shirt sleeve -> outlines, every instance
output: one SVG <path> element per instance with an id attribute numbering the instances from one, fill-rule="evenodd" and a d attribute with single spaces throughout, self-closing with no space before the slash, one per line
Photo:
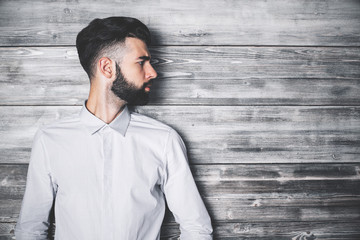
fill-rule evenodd
<path id="1" fill-rule="evenodd" d="M 189 167 L 187 157 L 185 146 L 181 138 L 174 130 L 170 130 L 167 145 L 165 151 L 166 168 L 163 188 L 169 209 L 173 214 L 176 220 L 180 225 L 181 234 L 180 239 L 185 240 L 205 240 L 212 239 L 212 231 L 211 220 L 199 193 Z"/>
<path id="2" fill-rule="evenodd" d="M 37 240 L 48 239 L 48 231 L 50 224 L 50 211 L 51 211 L 56 193 L 51 179 L 50 168 L 42 140 L 41 135 L 42 131 L 38 129 L 33 142 L 27 177 L 26 187 L 19 218 L 15 230 L 15 235 L 17 240 Z"/>

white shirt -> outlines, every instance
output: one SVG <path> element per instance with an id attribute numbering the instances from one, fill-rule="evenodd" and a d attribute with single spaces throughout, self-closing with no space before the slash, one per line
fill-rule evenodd
<path id="1" fill-rule="evenodd" d="M 54 205 L 56 223 L 55 240 L 111 240 L 160 239 L 160 232 L 165 210 L 165 199 L 176 220 L 180 225 L 181 239 L 212 239 L 211 220 L 199 194 L 188 165 L 185 146 L 179 135 L 171 128 L 151 118 L 135 113 L 130 113 L 127 107 L 108 125 L 87 110 L 85 101 L 80 113 L 76 116 L 62 120 L 39 129 L 34 138 L 28 172 L 26 189 L 19 218 L 15 232 L 17 240 L 46 239 L 49 222 L 49 213 Z"/>

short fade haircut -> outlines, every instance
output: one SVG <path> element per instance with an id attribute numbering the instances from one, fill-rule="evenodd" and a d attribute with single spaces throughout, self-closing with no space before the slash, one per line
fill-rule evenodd
<path id="1" fill-rule="evenodd" d="M 124 43 L 127 37 L 137 38 L 141 40 L 149 46 L 151 42 L 151 38 L 149 29 L 142 22 L 137 19 L 128 17 L 108 17 L 110 18 L 99 19 L 95 19 L 89 23 L 90 24 L 79 32 L 76 39 L 76 45 L 80 62 L 85 71 L 89 77 L 90 81 L 92 77 L 94 77 L 96 62 L 101 56 L 103 50 L 116 45 Z"/>

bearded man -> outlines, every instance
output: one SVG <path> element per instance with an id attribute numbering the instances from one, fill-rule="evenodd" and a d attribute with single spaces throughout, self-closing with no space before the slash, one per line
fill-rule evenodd
<path id="1" fill-rule="evenodd" d="M 210 218 L 197 189 L 187 161 L 185 145 L 179 135 L 170 127 L 146 116 L 130 112 L 127 105 L 143 105 L 148 102 L 151 82 L 158 75 L 150 63 L 151 57 L 148 47 L 150 43 L 150 33 L 147 27 L 137 19 L 125 17 L 112 17 L 103 19 L 95 19 L 77 35 L 76 45 L 80 61 L 90 80 L 90 93 L 79 114 L 58 121 L 40 128 L 35 135 L 28 172 L 26 189 L 18 222 L 15 231 L 17 240 L 45 239 L 49 238 L 50 215 L 54 210 L 56 226 L 55 240 L 111 240 L 160 239 L 160 231 L 165 211 L 165 199 L 176 220 L 180 225 L 181 239 L 212 239 L 212 228 Z"/>

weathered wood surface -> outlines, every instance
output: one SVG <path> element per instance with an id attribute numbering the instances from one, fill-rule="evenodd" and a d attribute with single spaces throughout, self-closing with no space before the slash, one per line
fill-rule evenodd
<path id="1" fill-rule="evenodd" d="M 333 162 L 359 162 L 360 107 L 304 107 L 290 106 L 286 107 L 250 106 L 220 106 L 215 108 L 210 106 L 146 106 L 136 108 L 135 110 L 173 126 L 182 136 L 188 147 L 191 163 L 203 164 L 214 163 L 292 163 L 305 162 L 310 163 Z M 2 122 L 0 129 L 0 163 L 23 163 L 28 162 L 33 137 L 38 127 L 69 115 L 78 113 L 81 106 L 0 106 L 0 118 Z"/>
<path id="2" fill-rule="evenodd" d="M 74 45 L 77 33 L 94 18 L 123 15 L 137 17 L 147 25 L 153 33 L 155 44 L 168 45 L 295 45 L 360 46 L 360 6 L 359 1 L 355 0 L 338 1 L 334 0 L 324 1 L 311 0 L 291 1 L 284 0 L 274 1 L 255 1 L 251 0 L 241 1 L 231 0 L 187 1 L 150 1 L 144 0 L 114 1 L 110 0 L 104 1 L 77 1 L 17 0 L 17 1 L 0 1 L 0 45 L 6 46 L 29 45 Z"/>
<path id="3" fill-rule="evenodd" d="M 239 240 L 244 239 L 259 240 L 257 239 L 266 240 L 264 239 L 271 240 L 275 239 L 278 240 L 312 240 L 316 239 L 329 240 L 337 240 L 350 239 L 355 240 L 359 239 L 360 235 L 358 232 L 358 228 L 360 221 L 348 222 L 324 222 L 310 221 L 308 222 L 283 222 L 251 223 L 244 222 L 232 223 L 217 223 L 215 230 L 215 239 L 222 240 Z"/>
<path id="4" fill-rule="evenodd" d="M 88 80 L 79 63 L 74 45 L 77 33 L 94 18 L 116 15 L 135 16 L 148 25 L 153 34 L 153 64 L 160 75 L 153 85 L 150 106 L 135 108 L 139 112 L 151 116 L 174 127 L 184 139 L 188 148 L 191 166 L 196 181 L 213 221 L 215 239 L 227 240 L 250 239 L 298 240 L 303 239 L 360 239 L 360 31 L 360 4 L 359 0 L 329 1 L 304 0 L 296 1 L 282 0 L 274 1 L 252 0 L 164 1 L 127 0 L 115 1 L 39 0 L 29 1 L 21 0 L 7 1 L 0 1 L 0 161 L 0 239 L 13 239 L 13 229 L 19 212 L 26 181 L 26 174 L 33 136 L 38 127 L 77 112 L 89 89 Z M 162 230 L 162 239 L 176 239 L 180 232 L 171 214 L 167 212 Z"/>
<path id="5" fill-rule="evenodd" d="M 316 48 L 282 47 L 278 48 L 256 47 L 153 47 L 152 52 L 154 65 L 158 72 L 159 77 L 154 81 L 151 97 L 151 104 L 163 105 L 170 104 L 174 105 L 179 104 L 194 105 L 198 104 L 213 105 L 360 105 L 360 48 Z M 0 105 L 67 105 L 82 104 L 82 100 L 87 96 L 89 88 L 89 82 L 85 73 L 81 67 L 74 47 L 26 47 L 14 48 L 0 48 L 1 71 L 0 80 Z"/>
<path id="6" fill-rule="evenodd" d="M 265 237 L 281 235 L 294 237 L 303 231 L 312 232 L 318 237 L 322 235 L 335 237 L 340 233 L 351 236 L 357 233 L 353 223 L 359 222 L 360 214 L 360 189 L 356 188 L 360 183 L 359 164 L 323 164 L 319 165 L 299 164 L 279 164 L 275 165 L 269 164 L 245 165 L 193 165 L 192 170 L 200 191 L 212 217 L 216 231 L 216 236 L 240 237 L 261 235 L 259 226 L 274 225 L 280 225 L 289 224 L 292 228 L 283 226 L 282 231 L 262 232 Z M 21 199 L 25 188 L 27 164 L 19 165 L 0 165 L 0 178 L 1 184 L 0 189 L 1 203 L 0 220 L 3 226 L 7 226 L 3 232 L 9 234 L 20 210 Z M 174 220 L 171 214 L 167 213 L 164 226 L 164 236 L 176 235 L 177 225 L 173 225 Z M 324 221 L 338 227 L 321 232 L 318 225 L 324 226 Z M 338 229 L 340 221 L 343 228 L 340 232 Z M 221 235 L 225 228 L 228 233 Z M 313 226 L 308 222 L 318 222 Z"/>

